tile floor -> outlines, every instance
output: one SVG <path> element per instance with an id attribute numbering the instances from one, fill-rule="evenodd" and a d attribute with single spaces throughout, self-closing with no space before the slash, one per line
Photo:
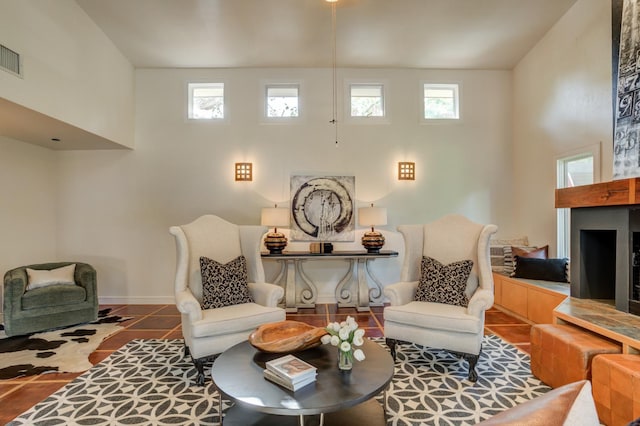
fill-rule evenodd
<path id="1" fill-rule="evenodd" d="M 174 305 L 101 305 L 100 309 L 111 308 L 111 313 L 132 318 L 122 324 L 126 328 L 105 340 L 90 357 L 90 361 L 96 364 L 134 338 L 149 338 L 174 339 L 181 338 L 180 316 Z M 0 380 L 0 424 L 4 424 L 63 386 L 81 373 L 60 373 L 26 377 L 10 380 Z M 374 307 L 370 313 L 359 313 L 353 308 L 339 308 L 335 305 L 322 304 L 313 309 L 300 309 L 298 313 L 286 315 L 288 319 L 306 322 L 315 326 L 324 326 L 330 321 L 342 321 L 348 314 L 354 317 L 369 337 L 383 337 L 383 324 L 382 307 Z M 530 341 L 529 337 L 530 325 L 497 309 L 493 308 L 486 313 L 485 332 L 499 335 L 525 352 L 530 353 Z"/>

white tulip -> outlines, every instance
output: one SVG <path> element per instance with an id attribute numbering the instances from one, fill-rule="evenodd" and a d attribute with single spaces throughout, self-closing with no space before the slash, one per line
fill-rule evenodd
<path id="1" fill-rule="evenodd" d="M 354 336 L 353 341 L 353 345 L 358 346 L 362 346 L 364 342 L 364 341 L 363 337 L 359 336 Z"/>
<path id="2" fill-rule="evenodd" d="M 357 337 L 361 337 L 360 338 L 364 337 L 365 331 L 364 329 L 359 329 L 354 332 L 354 340 L 356 336 Z"/>
<path id="3" fill-rule="evenodd" d="M 336 335 L 332 335 L 331 338 L 330 343 L 334 346 L 338 346 L 340 342 L 340 338 Z"/>
<path id="4" fill-rule="evenodd" d="M 333 331 L 338 332 L 340 329 L 340 324 L 336 322 L 330 323 L 330 327 Z"/>
<path id="5" fill-rule="evenodd" d="M 341 321 L 343 322 L 340 322 L 339 326 L 342 328 L 347 326 L 347 322 L 345 321 Z"/>
<path id="6" fill-rule="evenodd" d="M 354 358 L 358 361 L 362 361 L 365 359 L 365 355 L 363 351 L 360 349 L 356 349 L 353 354 Z"/>
<path id="7" fill-rule="evenodd" d="M 332 336 L 328 334 L 321 336 L 321 342 L 322 344 L 326 344 L 331 343 L 332 337 Z"/>
<path id="8" fill-rule="evenodd" d="M 351 345 L 349 342 L 345 341 L 340 344 L 340 350 L 344 352 L 347 352 L 351 350 Z"/>
<path id="9" fill-rule="evenodd" d="M 339 334 L 338 334 L 341 340 L 347 340 L 349 337 L 350 333 L 350 329 L 348 327 L 344 327 L 340 329 Z"/>

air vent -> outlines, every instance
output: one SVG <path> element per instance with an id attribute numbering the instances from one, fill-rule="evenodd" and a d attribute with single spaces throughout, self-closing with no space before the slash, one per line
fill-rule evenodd
<path id="1" fill-rule="evenodd" d="M 22 75 L 22 70 L 20 58 L 20 55 L 16 52 L 0 44 L 0 68 L 6 71 L 21 77 Z"/>

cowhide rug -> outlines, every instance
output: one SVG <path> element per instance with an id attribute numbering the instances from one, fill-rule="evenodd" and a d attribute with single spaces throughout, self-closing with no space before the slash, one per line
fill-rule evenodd
<path id="1" fill-rule="evenodd" d="M 98 319 L 94 322 L 22 336 L 7 337 L 4 331 L 4 326 L 0 324 L 0 379 L 8 379 L 45 373 L 80 372 L 90 369 L 93 365 L 88 361 L 89 356 L 101 343 L 105 339 L 123 328 L 118 324 L 128 319 L 115 315 L 109 315 L 110 309 L 106 309 L 99 312 Z"/>

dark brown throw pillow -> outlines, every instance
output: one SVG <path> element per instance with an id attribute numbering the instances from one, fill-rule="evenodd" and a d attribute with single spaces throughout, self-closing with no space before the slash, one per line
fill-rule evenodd
<path id="1" fill-rule="evenodd" d="M 245 303 L 251 303 L 253 300 L 248 289 L 248 280 L 246 260 L 244 256 L 239 256 L 226 264 L 222 264 L 206 257 L 200 257 L 200 262 L 203 290 L 203 294 L 202 309 L 209 309 Z"/>
<path id="2" fill-rule="evenodd" d="M 559 282 L 568 282 L 567 271 L 567 259 L 547 259 L 525 258 L 519 258 L 515 272 L 515 277 L 518 278 L 534 279 L 541 280 Z"/>
<path id="3" fill-rule="evenodd" d="M 433 302 L 466 307 L 468 306 L 468 299 L 465 293 L 468 278 L 473 266 L 473 260 L 463 260 L 444 265 L 431 257 L 423 256 L 421 266 L 421 276 L 414 300 L 418 301 Z"/>

